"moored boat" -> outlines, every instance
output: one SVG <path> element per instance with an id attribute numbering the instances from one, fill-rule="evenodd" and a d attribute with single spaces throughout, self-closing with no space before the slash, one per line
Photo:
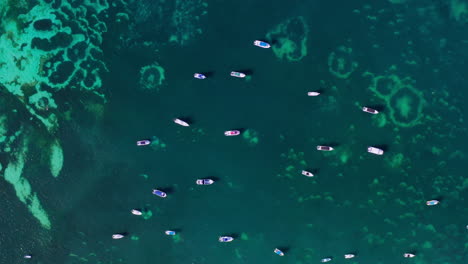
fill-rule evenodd
<path id="1" fill-rule="evenodd" d="M 151 141 L 149 140 L 140 140 L 136 142 L 137 146 L 145 146 L 151 144 Z"/>
<path id="2" fill-rule="evenodd" d="M 367 107 L 362 107 L 362 111 L 372 114 L 378 114 L 379 112 L 377 110 Z"/>
<path id="3" fill-rule="evenodd" d="M 136 209 L 132 209 L 131 212 L 133 215 L 138 215 L 138 216 L 142 215 L 142 212 L 141 211 Z"/>
<path id="4" fill-rule="evenodd" d="M 310 96 L 317 96 L 321 94 L 318 92 L 308 92 L 307 95 Z"/>
<path id="5" fill-rule="evenodd" d="M 324 151 L 330 151 L 334 150 L 334 148 L 330 146 L 323 146 L 319 145 L 318 147 L 317 145 L 317 150 Z"/>
<path id="6" fill-rule="evenodd" d="M 274 249 L 274 253 L 280 256 L 284 256 L 284 251 L 283 253 L 280 249 L 276 248 Z"/>
<path id="7" fill-rule="evenodd" d="M 180 119 L 176 118 L 172 120 L 175 121 L 173 122 L 182 126 L 188 127 L 189 125 L 188 123 Z"/>
<path id="8" fill-rule="evenodd" d="M 234 240 L 234 238 L 229 236 L 223 236 L 219 237 L 218 241 L 221 242 L 230 242 Z"/>
<path id="9" fill-rule="evenodd" d="M 426 205 L 431 206 L 439 204 L 439 201 L 437 200 L 430 200 L 426 202 Z"/>
<path id="10" fill-rule="evenodd" d="M 383 155 L 384 151 L 381 149 L 375 147 L 369 146 L 367 149 L 368 152 L 376 155 Z"/>
<path id="11" fill-rule="evenodd" d="M 309 177 L 313 177 L 314 176 L 311 172 L 304 170 L 301 171 L 302 175 Z"/>
<path id="12" fill-rule="evenodd" d="M 232 71 L 230 74 L 231 76 L 239 78 L 245 78 L 246 76 L 246 74 L 240 72 Z"/>
<path id="13" fill-rule="evenodd" d="M 112 237 L 114 239 L 120 239 L 126 237 L 122 234 L 113 234 Z"/>
<path id="14" fill-rule="evenodd" d="M 203 74 L 199 73 L 195 73 L 194 76 L 194 78 L 199 79 L 206 79 L 206 76 Z"/>
<path id="15" fill-rule="evenodd" d="M 210 185 L 214 183 L 215 181 L 211 179 L 197 179 L 196 182 L 197 185 Z"/>
<path id="16" fill-rule="evenodd" d="M 238 130 L 228 130 L 230 131 L 225 131 L 224 134 L 226 136 L 236 136 L 240 134 L 240 131 Z"/>
<path id="17" fill-rule="evenodd" d="M 262 48 L 269 48 L 272 46 L 268 43 L 263 41 L 258 40 L 255 40 L 254 43 L 254 45 Z"/>
<path id="18" fill-rule="evenodd" d="M 350 259 L 355 257 L 355 255 L 353 254 L 345 254 L 344 257 L 346 259 Z"/>
<path id="19" fill-rule="evenodd" d="M 163 198 L 167 197 L 167 194 L 164 192 L 160 190 L 154 189 L 152 192 L 152 194 L 156 195 Z"/>
<path id="20" fill-rule="evenodd" d="M 326 263 L 324 262 L 328 262 L 332 260 L 332 258 L 325 258 L 321 259 L 321 262 Z"/>
<path id="21" fill-rule="evenodd" d="M 171 230 L 166 230 L 165 233 L 167 235 L 172 235 L 170 236 L 175 235 L 176 235 L 176 232 Z"/>
<path id="22" fill-rule="evenodd" d="M 415 254 L 409 253 L 405 253 L 402 255 L 406 258 L 412 258 L 416 256 Z"/>

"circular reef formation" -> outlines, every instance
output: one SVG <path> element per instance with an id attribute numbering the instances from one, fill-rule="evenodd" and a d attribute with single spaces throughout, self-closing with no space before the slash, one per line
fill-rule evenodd
<path id="1" fill-rule="evenodd" d="M 274 28 L 266 35 L 268 39 L 274 43 L 272 46 L 273 51 L 279 59 L 285 59 L 289 61 L 299 61 L 307 55 L 307 41 L 309 30 L 309 28 L 303 16 L 298 16 L 289 19 L 281 23 Z"/>

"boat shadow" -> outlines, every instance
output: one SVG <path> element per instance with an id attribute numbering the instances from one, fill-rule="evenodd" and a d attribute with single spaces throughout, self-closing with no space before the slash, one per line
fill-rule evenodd
<path id="1" fill-rule="evenodd" d="M 215 74 L 215 72 L 213 71 L 208 71 L 204 72 L 200 72 L 208 78 L 210 78 L 214 76 Z"/>
<path id="2" fill-rule="evenodd" d="M 373 146 L 382 150 L 385 152 L 387 152 L 389 148 L 390 147 L 386 144 L 381 144 L 379 145 L 373 145 Z"/>
<path id="3" fill-rule="evenodd" d="M 237 71 L 240 72 L 250 76 L 254 74 L 254 70 L 252 69 L 241 69 Z"/>
<path id="4" fill-rule="evenodd" d="M 369 105 L 367 106 L 366 104 L 366 107 L 377 110 L 377 111 L 381 112 L 385 110 L 386 108 L 386 106 L 382 104 L 377 104 L 373 105 Z"/>
<path id="5" fill-rule="evenodd" d="M 169 187 L 165 187 L 157 189 L 164 192 L 167 194 L 173 194 L 175 192 L 175 188 L 171 186 Z M 156 189 L 158 188 L 153 188 Z"/>
<path id="6" fill-rule="evenodd" d="M 195 122 L 193 118 L 194 117 L 186 116 L 182 116 L 178 117 L 178 118 L 186 122 L 190 125 L 194 124 Z"/>

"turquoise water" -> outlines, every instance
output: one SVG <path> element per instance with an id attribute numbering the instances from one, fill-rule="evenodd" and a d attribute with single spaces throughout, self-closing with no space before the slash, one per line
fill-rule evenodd
<path id="1" fill-rule="evenodd" d="M 1 1 L 2 31 L 0 38 L 0 165 L 3 212 L 0 216 L 0 263 L 197 263 L 320 263 L 321 258 L 332 257 L 332 263 L 468 263 L 468 180 L 465 175 L 466 150 L 465 61 L 467 57 L 468 0 L 435 1 L 397 0 L 385 1 L 250 1 L 246 2 L 189 0 L 161 1 L 65 1 Z M 251 45 L 256 38 L 272 43 L 270 50 Z M 386 150 L 382 156 L 368 154 L 366 148 L 372 145 Z M 210 186 L 196 186 L 195 179 L 212 178 L 217 182 Z M 153 187 L 168 191 L 165 200 L 150 194 Z M 191 127 L 181 127 L 171 121 L 177 117 L 190 121 Z M 378 116 L 361 112 L 362 105 L 379 109 Z M 241 136 L 225 137 L 223 131 L 240 128 Z M 232 70 L 248 73 L 244 80 L 228 76 Z M 334 152 L 317 152 L 316 145 L 332 145 Z M 218 243 L 221 234 L 235 237 L 233 243 Z M 151 146 L 136 147 L 136 140 L 152 139 Z M 194 72 L 207 73 L 207 80 L 193 79 Z M 144 216 L 131 215 L 130 209 L 143 209 Z M 110 238 L 115 232 L 127 235 L 118 241 Z M 275 247 L 286 252 L 283 258 L 272 253 Z M 312 179 L 301 175 L 302 169 L 314 172 Z M 177 230 L 176 237 L 165 236 L 164 230 Z M 426 200 L 439 199 L 437 206 L 426 206 Z M 318 97 L 307 97 L 309 91 L 321 91 Z M 355 259 L 344 260 L 345 253 L 357 254 Z M 410 260 L 402 257 L 407 252 L 417 255 Z M 28 253 L 34 258 L 22 259 Z"/>

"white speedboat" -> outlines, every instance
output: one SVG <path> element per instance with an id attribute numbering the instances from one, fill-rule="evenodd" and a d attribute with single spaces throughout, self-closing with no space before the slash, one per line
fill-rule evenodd
<path id="1" fill-rule="evenodd" d="M 151 144 L 151 141 L 149 140 L 141 140 L 136 142 L 137 146 L 145 146 Z"/>
<path id="2" fill-rule="evenodd" d="M 152 192 L 153 194 L 163 198 L 167 197 L 167 194 L 164 192 L 160 190 L 154 189 Z"/>
<path id="3" fill-rule="evenodd" d="M 377 110 L 367 107 L 362 107 L 362 111 L 372 114 L 378 114 L 379 112 Z"/>
<path id="4" fill-rule="evenodd" d="M 353 254 L 345 254 L 344 257 L 346 259 L 350 259 L 355 257 L 355 255 Z"/>
<path id="5" fill-rule="evenodd" d="M 374 147 L 371 146 L 367 148 L 367 151 L 370 153 L 377 155 L 383 155 L 384 151 L 381 149 Z"/>
<path id="6" fill-rule="evenodd" d="M 240 72 L 232 71 L 230 74 L 231 76 L 239 78 L 245 78 L 246 76 L 246 74 Z"/>
<path id="7" fill-rule="evenodd" d="M 318 92 L 308 92 L 307 95 L 310 96 L 317 96 L 321 94 Z"/>
<path id="8" fill-rule="evenodd" d="M 175 235 L 176 235 L 176 232 L 171 230 L 166 230 L 165 233 L 167 235 L 172 235 L 170 236 Z"/>
<path id="9" fill-rule="evenodd" d="M 409 253 L 405 253 L 402 255 L 406 258 L 412 258 L 416 256 L 415 254 Z"/>
<path id="10" fill-rule="evenodd" d="M 112 237 L 112 239 L 120 239 L 126 237 L 122 234 L 113 234 Z"/>
<path id="11" fill-rule="evenodd" d="M 333 259 L 331 258 L 325 258 L 321 259 L 321 261 L 322 263 L 329 262 Z"/>
<path id="12" fill-rule="evenodd" d="M 280 256 L 284 256 L 284 251 L 283 253 L 280 249 L 276 248 L 274 249 L 274 253 Z"/>
<path id="13" fill-rule="evenodd" d="M 215 181 L 211 179 L 197 179 L 196 182 L 197 185 L 210 185 L 214 183 Z"/>
<path id="14" fill-rule="evenodd" d="M 131 212 L 133 215 L 138 215 L 138 216 L 142 215 L 142 212 L 141 211 L 136 209 L 132 209 Z"/>
<path id="15" fill-rule="evenodd" d="M 319 145 L 318 147 L 317 145 L 317 150 L 324 151 L 330 151 L 334 150 L 334 148 L 330 146 L 323 146 Z"/>
<path id="16" fill-rule="evenodd" d="M 228 130 L 230 131 L 225 131 L 224 134 L 226 136 L 235 136 L 240 135 L 240 131 L 238 130 Z"/>
<path id="17" fill-rule="evenodd" d="M 437 200 L 430 200 L 426 202 L 426 205 L 431 206 L 439 204 L 439 201 Z"/>
<path id="18" fill-rule="evenodd" d="M 199 73 L 195 73 L 194 76 L 194 78 L 201 79 L 206 79 L 206 76 L 203 74 Z"/>
<path id="19" fill-rule="evenodd" d="M 189 125 L 188 123 L 180 119 L 176 118 L 172 120 L 175 121 L 173 122 L 182 126 L 188 127 Z"/>
<path id="20" fill-rule="evenodd" d="M 218 238 L 219 242 L 230 242 L 234 240 L 234 238 L 229 236 L 222 236 Z"/>
<path id="21" fill-rule="evenodd" d="M 311 172 L 304 170 L 301 171 L 302 175 L 309 177 L 313 177 L 314 176 Z"/>
<path id="22" fill-rule="evenodd" d="M 31 259 L 32 257 L 32 255 L 24 255 L 23 258 L 27 259 Z"/>
<path id="23" fill-rule="evenodd" d="M 272 46 L 268 43 L 263 41 L 257 40 L 255 40 L 254 43 L 255 46 L 263 48 L 269 48 Z"/>

